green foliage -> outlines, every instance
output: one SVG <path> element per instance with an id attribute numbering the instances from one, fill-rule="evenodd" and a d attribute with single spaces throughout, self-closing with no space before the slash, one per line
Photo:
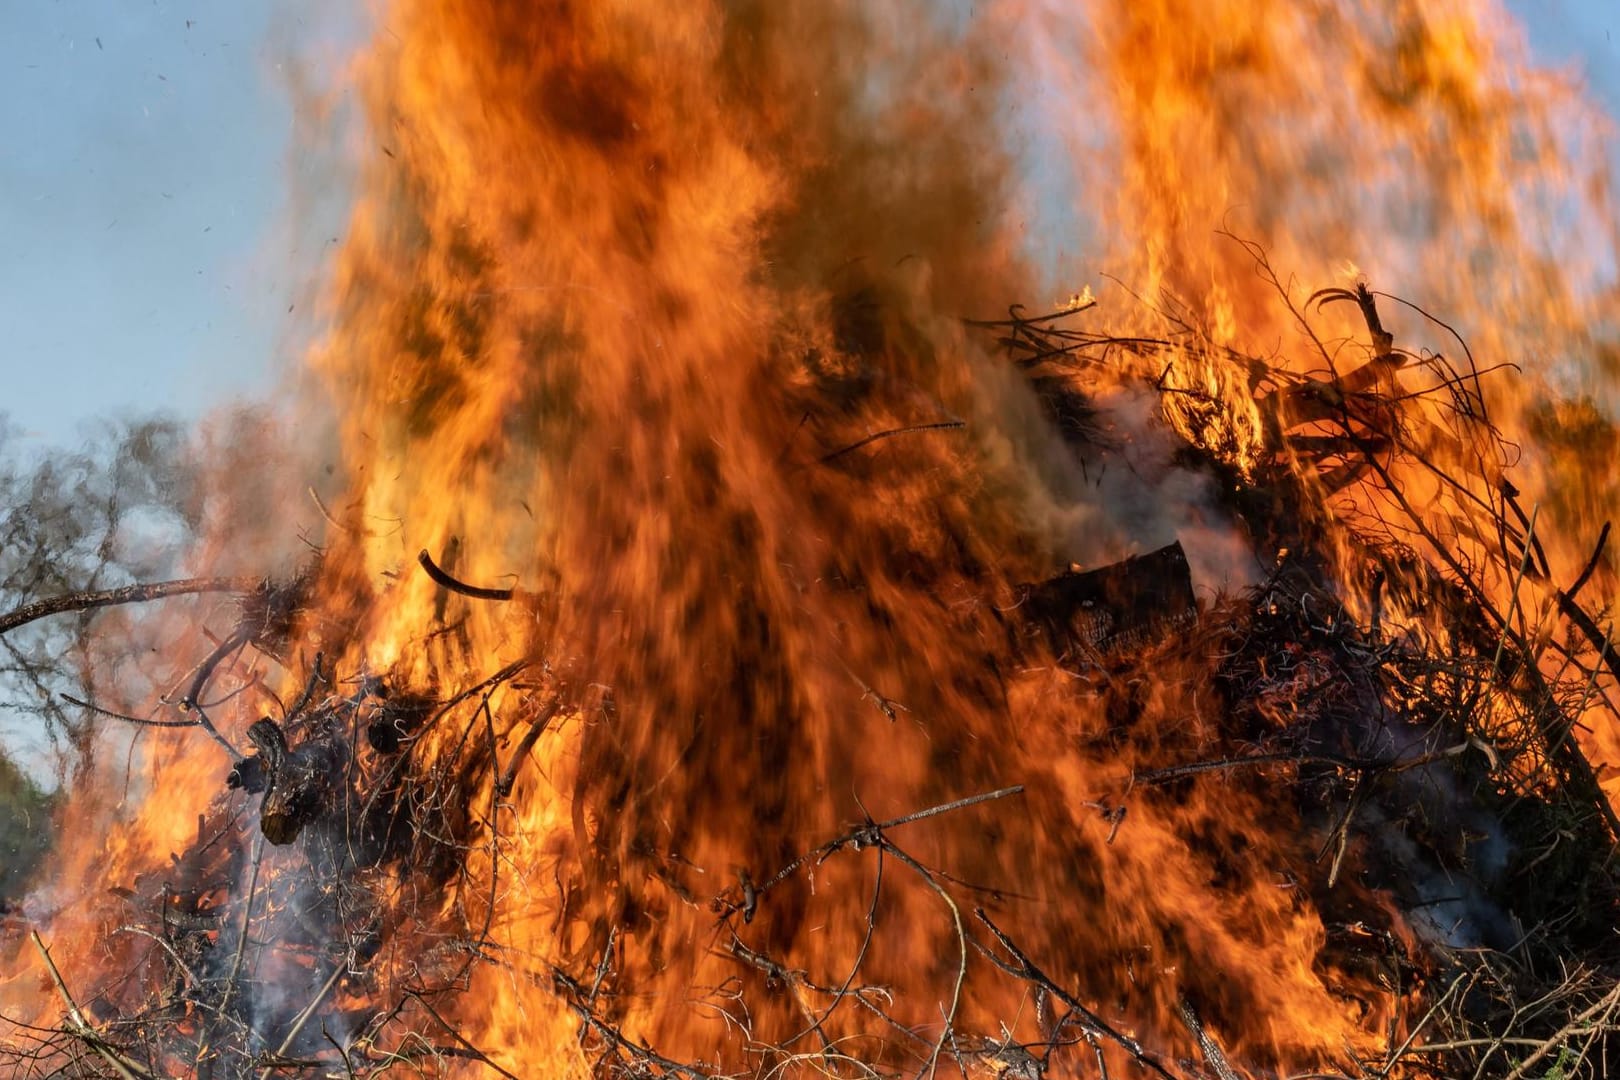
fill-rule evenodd
<path id="1" fill-rule="evenodd" d="M 50 846 L 50 823 L 53 800 L 8 759 L 0 755 L 0 904 L 18 898 Z"/>
<path id="2" fill-rule="evenodd" d="M 1569 1045 L 1560 1046 L 1557 1060 L 1552 1064 L 1544 1075 L 1542 1080 L 1570 1080 L 1570 1071 L 1579 1057 Z"/>

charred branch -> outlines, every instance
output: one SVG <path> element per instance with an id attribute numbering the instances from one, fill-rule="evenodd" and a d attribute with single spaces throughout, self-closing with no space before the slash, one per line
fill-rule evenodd
<path id="1" fill-rule="evenodd" d="M 1208 1066 L 1220 1080 L 1240 1080 L 1239 1074 L 1233 1069 L 1220 1045 L 1207 1030 L 1197 1012 L 1189 1000 L 1183 996 L 1179 1003 L 1178 1010 L 1184 1023 L 1197 1042 Z"/>
<path id="2" fill-rule="evenodd" d="M 183 720 L 163 720 L 150 717 L 139 717 L 107 709 L 65 693 L 59 695 L 61 699 L 96 715 L 143 727 L 164 728 L 186 728 L 202 726 L 197 719 Z"/>
<path id="3" fill-rule="evenodd" d="M 1577 595 L 1590 579 L 1601 561 L 1611 529 L 1611 522 L 1604 522 L 1592 554 L 1580 573 L 1565 594 L 1569 602 L 1573 604 Z"/>
<path id="4" fill-rule="evenodd" d="M 514 750 L 511 758 L 496 780 L 494 789 L 498 797 L 504 798 L 510 795 L 515 785 L 517 774 L 522 767 L 533 747 L 561 707 L 561 698 L 554 695 L 541 709 L 537 716 L 529 722 L 528 729 Z"/>
<path id="5" fill-rule="evenodd" d="M 290 749 L 282 728 L 273 720 L 263 717 L 248 728 L 248 738 L 258 750 L 257 758 L 237 763 L 227 783 L 251 791 L 262 786 L 264 793 L 260 814 L 261 829 L 266 839 L 279 846 L 292 843 L 303 829 L 327 810 L 343 750 L 329 738 L 316 733 L 295 749 Z"/>
<path id="6" fill-rule="evenodd" d="M 190 687 L 180 703 L 182 710 L 192 710 L 197 708 L 209 682 L 220 664 L 247 645 L 252 633 L 240 626 L 223 639 L 198 667 Z"/>
<path id="7" fill-rule="evenodd" d="M 470 598 L 497 601 L 511 600 L 515 594 L 515 590 L 508 588 L 490 588 L 471 585 L 457 579 L 436 564 L 427 550 L 422 548 L 418 555 L 418 562 L 433 581 L 445 589 Z"/>

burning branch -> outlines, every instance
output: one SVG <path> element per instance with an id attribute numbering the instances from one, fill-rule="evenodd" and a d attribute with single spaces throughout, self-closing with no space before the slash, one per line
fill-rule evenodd
<path id="1" fill-rule="evenodd" d="M 981 947 L 980 951 L 998 967 L 1039 987 L 1069 1008 L 1071 1014 L 1059 1026 L 1072 1021 L 1088 1034 L 1111 1042 L 1122 1048 L 1141 1066 L 1166 1080 L 1176 1080 L 1157 1057 L 1147 1051 L 1134 1039 L 1116 1030 L 1077 998 L 1055 982 L 1022 951 L 1002 929 L 993 922 L 983 908 L 975 908 L 975 915 L 993 935 L 1010 957 L 1008 961 Z"/>
<path id="2" fill-rule="evenodd" d="M 598 1015 L 588 1003 L 592 996 L 581 984 L 562 970 L 554 968 L 552 972 L 553 981 L 561 997 L 587 1028 L 605 1042 L 610 1053 L 623 1053 L 642 1070 L 658 1070 L 650 1075 L 684 1077 L 688 1080 L 722 1080 L 717 1074 L 664 1057 L 652 1049 L 623 1034 L 619 1029 Z"/>
<path id="3" fill-rule="evenodd" d="M 792 860 L 764 883 L 756 887 L 745 886 L 745 890 L 756 899 L 789 878 L 804 866 L 812 861 L 819 863 L 846 847 L 856 850 L 883 845 L 885 832 L 896 827 L 1022 793 L 1025 788 L 1020 784 L 993 791 L 963 798 L 882 822 L 868 822 Z M 751 918 L 745 913 L 745 922 Z"/>
<path id="4" fill-rule="evenodd" d="M 131 1061 L 104 1039 L 88 1021 L 71 995 L 47 948 L 37 932 L 30 931 L 30 940 L 42 959 L 57 991 L 68 1010 L 68 1017 L 77 1035 L 100 1056 L 125 1080 L 152 1080 L 152 1074 L 141 1066 Z"/>
<path id="5" fill-rule="evenodd" d="M 733 1058 L 710 1063 L 699 1039 L 657 1047 L 637 1032 L 644 1001 L 695 996 L 739 1038 L 753 1073 L 813 1070 L 877 1079 L 908 1071 L 1044 1077 L 1060 1050 L 1164 1077 L 1287 1070 L 1251 1049 L 1222 974 L 1194 972 L 1183 920 L 1193 916 L 1147 897 L 1128 933 L 1098 924 L 1109 956 L 1162 951 L 1162 976 L 1119 978 L 1062 955 L 1039 960 L 972 897 L 1028 900 L 917 857 L 897 829 L 1025 793 L 1023 784 L 953 800 L 878 822 L 869 816 L 807 851 L 770 834 L 736 863 L 787 860 L 757 881 L 745 868 L 711 900 L 708 919 L 674 802 L 643 812 L 671 757 L 705 783 L 731 769 L 740 743 L 696 704 L 872 701 L 892 721 L 909 708 L 823 657 L 801 672 L 802 643 L 787 636 L 800 609 L 825 602 L 797 579 L 778 606 L 738 585 L 737 602 L 759 605 L 726 629 L 761 628 L 732 664 L 699 657 L 691 672 L 679 650 L 714 581 L 700 575 L 671 619 L 662 610 L 627 635 L 651 659 L 646 677 L 631 664 L 604 677 L 650 722 L 590 708 L 552 672 L 544 636 L 499 639 L 520 658 L 480 678 L 469 631 L 444 648 L 443 593 L 415 644 L 373 648 L 320 624 L 321 651 L 305 673 L 290 669 L 303 585 L 223 580 L 246 588 L 239 621 L 174 689 L 187 721 L 147 721 L 65 699 L 128 723 L 202 727 L 229 746 L 203 709 L 210 683 L 234 679 L 277 702 L 279 720 L 219 702 L 221 727 L 246 734 L 225 787 L 259 797 L 257 830 L 239 823 L 241 797 L 217 799 L 153 885 L 147 876 L 118 892 L 122 942 L 145 952 L 116 990 L 121 1033 L 135 1033 L 149 1067 L 92 1031 L 51 965 L 74 1040 L 47 1052 L 89 1060 L 88 1046 L 127 1080 L 200 1067 L 309 1068 L 377 1077 L 397 1065 L 514 1074 L 476 1044 L 478 999 L 494 976 L 554 1006 L 600 1075 L 712 1080 L 742 1072 Z M 1007 685 L 1041 672 L 1074 768 L 1102 792 L 1068 801 L 1059 822 L 1107 885 L 1142 879 L 1133 830 L 1187 847 L 1211 910 L 1276 896 L 1270 874 L 1286 874 L 1290 906 L 1322 918 L 1324 943 L 1310 961 L 1338 1003 L 1392 1019 L 1354 1034 L 1368 1073 L 1452 1067 L 1517 1079 L 1620 1034 L 1612 978 L 1544 986 L 1556 949 L 1616 910 L 1600 857 L 1612 852 L 1600 792 L 1571 732 L 1620 678 L 1607 637 L 1575 598 L 1590 594 L 1608 529 L 1566 592 L 1557 589 L 1536 514 L 1499 482 L 1501 443 L 1477 395 L 1482 371 L 1399 350 L 1367 288 L 1311 296 L 1295 316 L 1355 304 L 1371 342 L 1359 364 L 1311 333 L 1316 353 L 1305 372 L 1217 345 L 1170 302 L 1163 333 L 1108 337 L 1074 323 L 1075 310 L 985 323 L 1043 395 L 1084 367 L 1128 368 L 1186 440 L 1181 460 L 1223 479 L 1233 516 L 1269 551 L 1292 550 L 1262 585 L 1231 598 L 1197 598 L 1180 545 L 1028 584 L 986 568 L 963 534 L 947 531 L 876 576 L 868 565 L 822 571 L 840 591 L 826 611 L 874 681 L 916 706 L 915 722 L 871 737 L 927 740 L 936 761 L 1021 719 Z M 1429 880 L 1468 881 L 1481 805 L 1515 829 L 1504 909 L 1533 930 L 1510 962 L 1413 925 L 1452 899 L 1420 892 Z M 961 634 L 928 656 L 937 689 L 902 666 L 887 667 L 855 623 L 863 616 L 893 635 L 900 598 L 1011 590 L 1017 600 L 940 634 Z M 589 716 L 571 821 L 519 789 L 561 716 Z M 1224 792 L 1285 817 L 1305 834 L 1257 870 L 1220 848 L 1224 821 L 1209 809 Z M 835 965 L 813 969 L 796 950 L 806 943 L 792 917 L 855 878 L 841 898 Z M 933 915 L 927 972 L 899 971 L 881 914 L 895 902 Z M 494 602 L 529 596 L 461 581 L 423 550 L 417 560 L 450 593 Z M 796 768 L 788 723 L 747 732 L 773 769 Z M 232 674 L 250 644 L 284 664 L 279 692 Z M 877 431 L 819 458 L 831 464 L 884 439 L 963 426 L 958 420 Z M 1247 924 L 1213 926 L 1231 955 L 1270 948 Z M 255 972 L 296 972 L 298 995 L 254 997 Z M 1437 432 L 1468 444 L 1490 482 L 1441 454 Z M 341 672 L 330 658 L 388 655 L 397 668 Z M 1074 778 L 1030 784 L 1051 813 Z M 946 713 L 982 707 L 984 727 L 944 728 Z M 556 655 L 601 656 L 590 629 Z M 1381 835 L 1400 837 L 1416 873 L 1379 847 Z M 1033 996 L 1035 1015 L 987 1014 Z M 937 673 L 935 655 L 987 671 Z M 784 814 L 774 794 L 737 805 Z M 691 986 L 665 984 L 671 970 L 697 971 Z M 1441 964 L 1474 965 L 1442 987 Z M 1341 1048 L 1326 1048 L 1312 1062 L 1322 1076 Z"/>
<path id="6" fill-rule="evenodd" d="M 958 903 L 942 882 L 943 875 L 925 866 L 890 839 L 887 832 L 901 826 L 1022 793 L 1021 784 L 948 802 L 880 822 L 871 820 L 799 856 L 757 886 L 746 872 L 740 874 L 740 894 L 716 897 L 711 906 L 727 920 L 740 913 L 745 924 L 752 923 L 761 899 L 810 863 L 820 864 L 841 850 L 875 849 L 878 855 L 877 874 L 861 945 L 847 976 L 836 986 L 814 982 L 805 973 L 793 971 L 746 944 L 733 928 L 729 953 L 773 979 L 792 987 L 809 1026 L 780 1045 L 784 1051 L 805 1036 L 815 1033 L 822 1041 L 824 1053 L 840 1058 L 823 1027 L 846 996 L 898 1031 L 917 1040 L 926 1050 L 918 1075 L 932 1073 L 939 1058 L 956 1037 L 955 1027 L 966 977 L 970 942 Z M 873 1003 L 865 990 L 854 986 L 876 928 L 876 911 L 883 884 L 883 858 L 890 855 L 918 875 L 919 879 L 943 901 L 951 915 L 959 953 L 949 1000 L 942 1012 L 943 1025 L 938 1039 L 926 1040 Z M 831 998 L 828 1007 L 818 1015 L 797 995 L 802 990 Z"/>

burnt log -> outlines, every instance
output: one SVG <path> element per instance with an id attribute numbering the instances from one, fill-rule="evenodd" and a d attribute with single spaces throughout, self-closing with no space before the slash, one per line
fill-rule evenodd
<path id="1" fill-rule="evenodd" d="M 260 829 L 267 840 L 279 846 L 293 843 L 305 827 L 315 820 L 333 803 L 337 776 L 341 771 L 341 748 L 333 740 L 314 735 L 296 748 L 291 748 L 279 723 L 264 717 L 250 726 L 246 735 L 259 752 L 237 763 L 227 778 L 227 786 L 252 793 L 264 791 L 260 812 Z"/>

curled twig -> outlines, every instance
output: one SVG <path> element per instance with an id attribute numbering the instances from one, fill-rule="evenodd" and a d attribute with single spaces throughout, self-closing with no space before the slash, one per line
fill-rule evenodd
<path id="1" fill-rule="evenodd" d="M 437 584 L 450 591 L 470 598 L 497 601 L 511 600 L 515 594 L 515 590 L 508 588 L 489 588 L 471 585 L 457 579 L 436 564 L 427 550 L 422 548 L 418 555 L 418 561 L 430 578 Z"/>

